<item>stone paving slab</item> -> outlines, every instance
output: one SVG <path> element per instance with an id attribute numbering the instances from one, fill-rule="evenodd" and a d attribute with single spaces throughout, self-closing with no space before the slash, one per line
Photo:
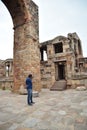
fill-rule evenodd
<path id="1" fill-rule="evenodd" d="M 41 89 L 43 90 L 39 93 L 39 97 L 34 98 L 35 104 L 32 106 L 28 106 L 27 103 L 27 95 L 21 95 L 15 94 L 7 90 L 4 91 L 0 90 L 0 130 L 87 130 L 87 91 L 77 91 L 73 89 L 72 90 L 58 91 L 51 91 L 47 89 Z"/>
<path id="2" fill-rule="evenodd" d="M 32 130 L 29 128 L 18 128 L 15 130 Z"/>

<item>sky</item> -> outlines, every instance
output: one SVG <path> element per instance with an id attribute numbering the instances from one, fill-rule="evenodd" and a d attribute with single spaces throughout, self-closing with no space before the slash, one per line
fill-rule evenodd
<path id="1" fill-rule="evenodd" d="M 32 0 L 38 5 L 39 11 L 39 41 L 41 42 L 55 38 L 55 37 L 60 35 L 68 37 L 67 36 L 67 34 L 70 33 L 76 32 L 78 35 L 82 43 L 83 54 L 85 58 L 86 57 L 87 57 L 87 20 L 87 0 Z M 13 25 L 12 20 L 10 14 L 4 4 L 0 1 L 0 59 L 4 60 L 9 58 L 13 58 L 13 34 L 14 36 L 13 29 Z"/>

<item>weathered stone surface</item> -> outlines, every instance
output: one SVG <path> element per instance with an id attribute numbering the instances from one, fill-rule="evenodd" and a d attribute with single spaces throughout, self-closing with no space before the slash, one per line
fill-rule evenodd
<path id="1" fill-rule="evenodd" d="M 27 94 L 27 90 L 23 87 L 25 86 L 21 86 L 19 90 L 19 94 Z"/>
<path id="2" fill-rule="evenodd" d="M 19 90 L 19 94 L 24 95 L 28 94 L 27 93 L 27 89 L 23 86 L 21 86 Z M 39 96 L 39 92 L 38 91 L 34 91 L 32 92 L 33 96 L 34 97 L 38 97 Z"/>
<path id="3" fill-rule="evenodd" d="M 84 86 L 80 86 L 75 89 L 79 91 L 83 91 L 87 90 L 87 88 Z"/>
<path id="4" fill-rule="evenodd" d="M 24 128 L 26 127 L 22 128 L 18 128 L 14 130 L 33 130 L 29 128 Z"/>
<path id="5" fill-rule="evenodd" d="M 33 93 L 33 97 L 39 97 L 39 92 L 37 91 L 33 91 L 32 95 Z"/>

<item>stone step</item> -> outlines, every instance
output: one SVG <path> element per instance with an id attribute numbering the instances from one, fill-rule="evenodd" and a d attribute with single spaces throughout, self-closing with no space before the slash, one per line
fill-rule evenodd
<path id="1" fill-rule="evenodd" d="M 65 90 L 67 86 L 67 82 L 64 80 L 58 80 L 60 81 L 56 81 L 50 89 L 52 91 L 60 91 Z"/>

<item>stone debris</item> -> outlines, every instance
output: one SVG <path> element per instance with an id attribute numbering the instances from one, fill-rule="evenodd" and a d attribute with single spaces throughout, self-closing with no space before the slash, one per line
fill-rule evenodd
<path id="1" fill-rule="evenodd" d="M 75 89 L 78 91 L 83 91 L 87 90 L 87 88 L 84 86 L 79 86 Z"/>

